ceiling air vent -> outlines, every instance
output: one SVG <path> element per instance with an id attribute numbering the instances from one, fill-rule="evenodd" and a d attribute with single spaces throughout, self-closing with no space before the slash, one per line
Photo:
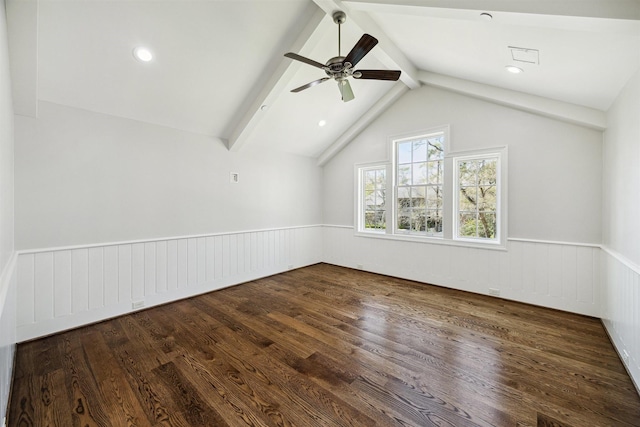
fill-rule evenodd
<path id="1" fill-rule="evenodd" d="M 510 46 L 507 48 L 510 50 L 513 61 L 525 63 L 539 65 L 539 50 L 535 49 L 526 48 Z"/>

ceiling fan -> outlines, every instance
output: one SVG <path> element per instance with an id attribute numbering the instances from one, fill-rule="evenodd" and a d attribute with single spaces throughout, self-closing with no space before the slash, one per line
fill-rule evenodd
<path id="1" fill-rule="evenodd" d="M 333 20 L 338 26 L 338 56 L 331 58 L 324 64 L 291 52 L 285 54 L 284 56 L 324 70 L 328 77 L 321 78 L 294 89 L 290 91 L 296 93 L 317 85 L 331 79 L 336 80 L 341 95 L 342 101 L 347 102 L 354 99 L 354 95 L 349 82 L 348 78 L 397 81 L 400 77 L 401 71 L 380 70 L 354 70 L 355 65 L 378 43 L 377 39 L 368 34 L 364 34 L 356 44 L 346 56 L 341 56 L 341 26 L 346 20 L 346 14 L 340 10 L 333 13 Z"/>

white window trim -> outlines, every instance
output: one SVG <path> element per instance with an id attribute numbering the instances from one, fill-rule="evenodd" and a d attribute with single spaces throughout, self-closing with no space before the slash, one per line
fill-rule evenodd
<path id="1" fill-rule="evenodd" d="M 388 138 L 388 144 L 390 152 L 389 157 L 391 160 L 391 170 L 390 183 L 393 195 L 393 204 L 391 207 L 391 227 L 387 226 L 388 233 L 403 240 L 416 241 L 430 240 L 433 241 L 441 241 L 446 237 L 445 222 L 444 220 L 442 235 L 412 233 L 397 228 L 397 187 L 396 183 L 397 175 L 397 160 L 396 156 L 397 152 L 396 145 L 404 141 L 417 139 L 431 135 L 442 133 L 444 134 L 445 142 L 443 153 L 443 165 L 446 165 L 446 159 L 450 142 L 450 125 L 443 125 L 430 128 L 425 130 L 398 135 Z M 443 176 L 443 194 L 447 193 L 446 177 L 447 176 Z M 443 206 L 443 220 L 446 212 L 444 204 Z M 445 174 L 446 175 L 446 166 L 444 166 Z"/>
<path id="2" fill-rule="evenodd" d="M 450 125 L 444 125 L 418 131 L 388 137 L 388 160 L 384 161 L 354 164 L 355 201 L 354 216 L 354 234 L 359 237 L 451 246 L 466 247 L 506 251 L 508 238 L 508 226 L 507 201 L 508 188 L 507 179 L 508 151 L 506 146 L 475 150 L 451 152 Z M 443 181 L 443 193 L 454 196 L 444 200 L 443 209 L 443 217 L 450 220 L 443 223 L 443 236 L 420 235 L 399 233 L 395 233 L 396 223 L 396 193 L 395 182 L 396 176 L 395 142 L 439 132 L 443 132 L 445 136 L 444 158 L 445 170 Z M 499 202 L 499 239 L 488 241 L 484 241 L 477 239 L 454 239 L 454 226 L 457 222 L 455 217 L 457 209 L 456 190 L 457 180 L 454 159 L 466 157 L 474 158 L 483 155 L 499 156 L 499 172 L 498 176 L 500 191 L 498 195 Z M 361 216 L 363 205 L 362 200 L 361 171 L 365 169 L 378 168 L 382 166 L 386 167 L 386 190 L 388 199 L 390 191 L 393 198 L 393 206 L 387 200 L 386 219 L 387 228 L 383 231 L 365 230 L 361 228 Z"/>
<path id="3" fill-rule="evenodd" d="M 453 183 L 451 191 L 452 211 L 449 217 L 451 222 L 452 240 L 472 244 L 475 246 L 496 246 L 506 250 L 508 232 L 507 229 L 508 222 L 507 209 L 507 163 L 508 151 L 506 146 L 500 147 L 449 153 Z M 459 183 L 458 178 L 458 162 L 466 160 L 476 160 L 486 158 L 498 158 L 497 177 L 497 207 L 496 211 L 498 231 L 496 239 L 489 239 L 462 237 L 458 237 L 458 217 L 459 195 L 458 189 Z"/>
<path id="4" fill-rule="evenodd" d="M 388 161 L 356 164 L 354 168 L 354 181 L 356 184 L 354 199 L 355 199 L 354 220 L 356 234 L 368 236 L 383 236 L 389 232 L 389 221 L 391 213 L 389 208 L 388 201 L 385 206 L 386 223 L 387 227 L 383 230 L 366 229 L 364 226 L 364 214 L 363 210 L 364 204 L 364 194 L 363 190 L 364 172 L 375 169 L 385 169 L 386 173 L 386 178 L 385 189 L 387 200 L 389 196 L 390 180 L 390 165 Z"/>

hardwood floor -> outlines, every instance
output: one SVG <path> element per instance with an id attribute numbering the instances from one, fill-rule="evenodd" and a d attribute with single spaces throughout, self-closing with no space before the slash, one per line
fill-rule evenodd
<path id="1" fill-rule="evenodd" d="M 606 335 L 600 320 L 323 264 L 319 264 L 19 345 L 8 426 L 464 426 L 555 426 L 559 427 L 640 426 L 640 399 Z"/>

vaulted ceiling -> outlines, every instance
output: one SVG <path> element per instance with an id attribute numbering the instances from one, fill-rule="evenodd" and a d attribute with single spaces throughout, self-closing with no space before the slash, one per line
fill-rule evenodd
<path id="1" fill-rule="evenodd" d="M 321 165 L 406 91 L 428 84 L 598 128 L 605 129 L 604 114 L 628 79 L 640 66 L 640 0 L 568 0 L 551 2 L 535 0 L 264 0 L 141 1 L 95 0 L 7 0 L 9 35 L 15 109 L 18 114 L 37 116 L 37 101 L 45 101 L 208 135 L 224 140 L 231 150 L 248 150 L 257 145 L 318 158 Z M 379 39 L 379 43 L 356 68 L 402 70 L 400 82 L 353 80 L 354 101 L 343 103 L 335 83 L 331 81 L 294 94 L 289 90 L 325 76 L 323 70 L 283 57 L 284 52 L 295 52 L 322 63 L 338 54 L 338 32 L 330 15 L 338 9 L 347 12 L 347 21 L 342 27 L 342 52 L 343 56 L 365 32 Z M 148 64 L 135 60 L 131 52 L 138 46 L 147 46 L 155 55 Z M 515 65 L 525 71 L 516 75 L 505 71 L 507 65 Z"/>

